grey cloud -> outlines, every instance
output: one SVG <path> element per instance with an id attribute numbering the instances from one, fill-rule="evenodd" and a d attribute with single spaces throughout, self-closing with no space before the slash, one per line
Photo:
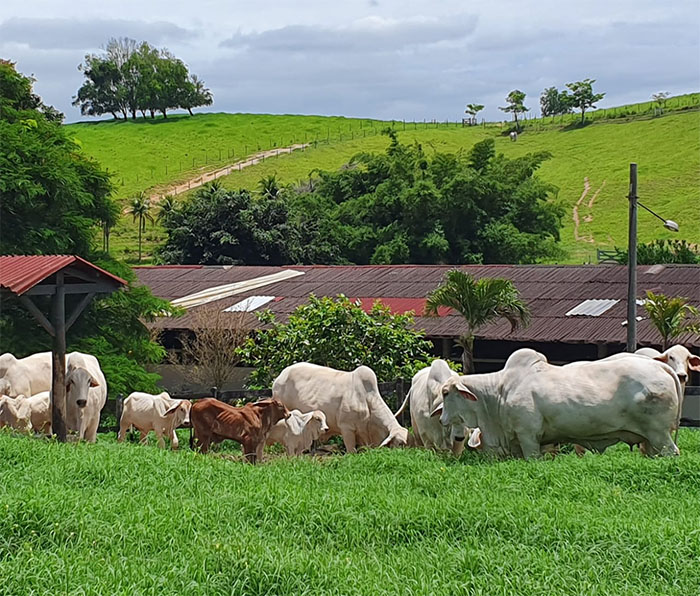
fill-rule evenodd
<path id="1" fill-rule="evenodd" d="M 67 50 L 74 49 L 87 50 L 102 47 L 110 37 L 131 37 L 138 41 L 145 40 L 156 45 L 169 41 L 182 41 L 197 36 L 195 32 L 165 21 L 146 22 L 118 19 L 96 19 L 84 20 L 36 18 L 22 18 L 18 17 L 6 20 L 0 24 L 0 39 L 5 43 L 10 42 L 25 44 L 34 49 L 52 49 Z"/>
<path id="2" fill-rule="evenodd" d="M 478 19 L 474 16 L 461 14 L 441 20 L 434 19 L 393 21 L 386 21 L 373 18 L 363 20 L 346 27 L 330 27 L 303 25 L 292 25 L 273 30 L 246 34 L 240 32 L 221 42 L 220 46 L 253 51 L 286 52 L 303 51 L 343 52 L 366 53 L 384 51 L 397 51 L 412 47 L 462 40 L 472 34 Z"/>

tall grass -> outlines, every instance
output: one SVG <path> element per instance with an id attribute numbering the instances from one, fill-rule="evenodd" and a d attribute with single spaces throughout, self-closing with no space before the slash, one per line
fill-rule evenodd
<path id="1" fill-rule="evenodd" d="M 280 457 L 256 467 L 183 450 L 177 453 L 99 440 L 97 445 L 64 445 L 0 434 L 0 593 L 121 594 L 571 594 L 687 595 L 696 593 L 700 578 L 697 554 L 700 550 L 700 436 L 692 430 L 681 431 L 681 458 L 649 460 L 619 447 L 602 456 L 566 456 L 535 462 L 489 460 L 467 453 L 460 462 L 421 450 L 374 450 L 351 456 L 334 456 L 321 459 Z"/>

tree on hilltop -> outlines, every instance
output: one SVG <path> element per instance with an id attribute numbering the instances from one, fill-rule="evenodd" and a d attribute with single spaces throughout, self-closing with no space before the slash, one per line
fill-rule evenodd
<path id="1" fill-rule="evenodd" d="M 585 111 L 590 108 L 595 108 L 594 104 L 603 99 L 606 93 L 595 94 L 592 87 L 596 80 L 592 79 L 583 79 L 585 80 L 565 84 L 569 91 L 565 93 L 570 106 L 581 110 L 581 124 L 585 123 Z"/>
<path id="2" fill-rule="evenodd" d="M 506 98 L 507 106 L 505 107 L 499 107 L 499 109 L 505 112 L 513 114 L 516 130 L 519 130 L 518 114 L 523 113 L 528 111 L 528 108 L 524 106 L 524 101 L 527 94 L 517 89 L 510 92 Z"/>
<path id="3" fill-rule="evenodd" d="M 540 99 L 541 113 L 543 117 L 566 114 L 572 111 L 572 107 L 568 99 L 567 93 L 558 91 L 556 87 L 552 86 L 543 90 Z"/>
<path id="4" fill-rule="evenodd" d="M 477 113 L 483 110 L 485 106 L 480 104 L 467 104 L 465 111 L 465 113 L 469 115 L 472 123 L 476 125 L 476 117 Z"/>

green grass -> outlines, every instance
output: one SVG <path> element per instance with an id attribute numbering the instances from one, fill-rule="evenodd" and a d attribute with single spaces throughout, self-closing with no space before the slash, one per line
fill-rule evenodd
<path id="1" fill-rule="evenodd" d="M 214 456 L 202 456 L 184 449 L 176 453 L 135 445 L 118 445 L 101 437 L 96 445 L 63 445 L 0 433 L 0 594 L 58 593 L 63 594 L 428 594 L 686 595 L 697 593 L 700 577 L 697 555 L 700 550 L 700 434 L 684 429 L 679 442 L 683 453 L 678 459 L 649 460 L 620 446 L 601 456 L 565 456 L 534 462 L 489 460 L 471 453 L 458 462 L 421 450 L 374 450 L 351 456 L 336 456 L 320 459 L 279 457 L 257 467 Z"/>
<path id="2" fill-rule="evenodd" d="M 549 150 L 553 156 L 541 169 L 541 177 L 559 187 L 558 199 L 566 206 L 562 241 L 567 263 L 596 262 L 596 250 L 627 246 L 627 202 L 629 162 L 639 163 L 639 196 L 643 204 L 680 224 L 680 234 L 669 233 L 651 214 L 639 211 L 639 242 L 648 242 L 658 238 L 679 238 L 700 244 L 697 214 L 700 209 L 700 112 L 693 108 L 700 99 L 699 93 L 669 99 L 664 117 L 650 117 L 651 102 L 592 112 L 588 117 L 594 123 L 582 128 L 571 128 L 554 119 L 529 120 L 517 143 L 512 143 L 497 125 L 462 128 L 453 124 L 395 122 L 402 142 L 419 142 L 429 151 L 468 151 L 474 143 L 490 135 L 496 139 L 497 150 L 513 157 L 531 151 Z M 231 188 L 254 188 L 263 176 L 275 173 L 282 182 L 295 183 L 307 179 L 313 169 L 333 170 L 342 166 L 354 154 L 363 151 L 384 151 L 389 139 L 377 133 L 388 123 L 364 120 L 310 116 L 223 114 L 203 114 L 192 117 L 69 125 L 69 129 L 81 142 L 84 149 L 115 173 L 119 196 L 123 201 L 141 190 L 152 189 L 194 177 L 204 169 L 210 170 L 260 149 L 319 139 L 314 147 L 288 155 L 283 154 L 219 180 Z M 111 249 L 134 262 L 137 249 L 137 229 L 131 218 L 124 217 L 112 234 Z M 149 225 L 144 238 L 145 263 L 150 260 L 153 249 L 166 238 L 162 228 Z M 575 237 L 572 209 L 583 193 L 586 176 L 591 188 L 580 209 L 579 241 Z M 588 202 L 596 192 L 600 191 L 589 209 Z M 208 148 L 206 167 L 204 148 Z"/>

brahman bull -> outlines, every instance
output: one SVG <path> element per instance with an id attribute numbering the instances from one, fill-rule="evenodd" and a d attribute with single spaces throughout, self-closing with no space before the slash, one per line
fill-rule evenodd
<path id="1" fill-rule="evenodd" d="M 357 446 L 406 446 L 408 442 L 408 431 L 397 422 L 389 408 L 380 395 L 375 373 L 368 366 L 361 366 L 350 372 L 342 371 L 310 363 L 302 362 L 286 367 L 275 380 L 272 387 L 272 395 L 291 409 L 298 409 L 303 412 L 321 410 L 325 415 L 329 429 L 320 440 L 325 440 L 335 435 L 341 434 L 347 453 L 355 452 Z"/>
<path id="2" fill-rule="evenodd" d="M 678 450 L 670 434 L 678 413 L 680 386 L 677 376 L 668 365 L 640 356 L 631 355 L 588 362 L 578 362 L 563 366 L 550 365 L 542 354 L 530 349 L 520 349 L 510 355 L 503 370 L 495 373 L 471 375 L 448 379 L 442 386 L 443 406 L 438 406 L 431 415 L 440 416 L 441 423 L 460 429 L 465 425 L 480 428 L 484 451 L 528 458 L 541 456 L 541 446 L 554 443 L 574 443 L 600 453 L 616 442 L 636 443 L 641 442 L 647 455 L 678 455 Z"/>

